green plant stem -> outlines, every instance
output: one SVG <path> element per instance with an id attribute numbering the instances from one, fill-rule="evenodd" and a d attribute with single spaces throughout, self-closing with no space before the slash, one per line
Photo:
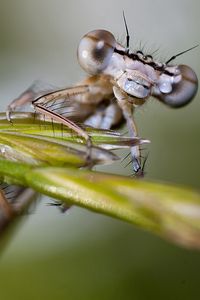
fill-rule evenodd
<path id="1" fill-rule="evenodd" d="M 43 167 L 33 167 L 18 163 L 4 160 L 0 160 L 0 173 L 2 174 L 4 181 L 31 187 L 37 191 L 72 205 L 76 205 L 126 221 L 157 234 L 164 238 L 189 248 L 200 248 L 200 194 L 190 189 L 164 184 L 131 179 L 125 177 L 69 168 Z"/>

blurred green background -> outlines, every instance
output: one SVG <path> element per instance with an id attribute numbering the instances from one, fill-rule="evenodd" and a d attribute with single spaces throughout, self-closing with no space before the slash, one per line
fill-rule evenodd
<path id="1" fill-rule="evenodd" d="M 43 197 L 41 202 L 28 215 L 23 217 L 10 240 L 1 242 L 0 271 L 0 296 L 2 300 L 15 299 L 166 299 L 198 299 L 200 295 L 200 253 L 185 250 L 169 244 L 128 224 L 75 207 L 63 215 L 57 209 L 46 205 L 50 200 Z M 36 79 L 40 79 L 58 86 L 70 86 L 83 78 L 84 74 L 76 61 L 76 47 L 82 35 L 92 29 L 103 28 L 111 31 L 121 40 L 125 36 L 121 10 L 125 11 L 131 37 L 131 45 L 137 48 L 140 43 L 152 51 L 159 48 L 158 57 L 163 60 L 200 42 L 199 28 L 200 24 L 200 2 L 196 0 L 140 1 L 125 0 L 121 3 L 113 0 L 104 1 L 30 0 L 0 1 L 0 109 L 5 110 L 6 105 Z M 153 100 L 138 110 L 136 117 L 140 136 L 150 139 L 152 144 L 148 146 L 149 155 L 146 168 L 147 178 L 172 182 L 199 188 L 200 155 L 200 114 L 199 93 L 195 100 L 188 106 L 179 110 L 172 110 Z M 185 63 L 194 68 L 200 78 L 199 47 L 177 59 L 176 63 Z M 131 174 L 131 167 L 124 168 L 120 163 L 108 171 Z"/>

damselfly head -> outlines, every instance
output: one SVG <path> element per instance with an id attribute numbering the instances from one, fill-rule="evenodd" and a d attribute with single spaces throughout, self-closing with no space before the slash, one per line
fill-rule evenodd
<path id="1" fill-rule="evenodd" d="M 101 72 L 108 66 L 116 45 L 116 41 L 113 35 L 113 34 L 108 31 L 104 30 L 94 30 L 84 35 L 79 44 L 77 52 L 78 60 L 82 68 L 88 73 L 93 75 L 97 74 Z"/>
<path id="2" fill-rule="evenodd" d="M 184 106 L 190 102 L 195 96 L 197 92 L 198 88 L 198 79 L 196 74 L 193 69 L 186 65 L 180 65 L 176 66 L 166 67 L 165 71 L 169 72 L 169 74 L 165 73 L 161 74 L 159 80 L 157 84 L 158 90 L 159 88 L 159 93 L 153 91 L 153 95 L 165 104 L 172 107 L 177 108 Z"/>

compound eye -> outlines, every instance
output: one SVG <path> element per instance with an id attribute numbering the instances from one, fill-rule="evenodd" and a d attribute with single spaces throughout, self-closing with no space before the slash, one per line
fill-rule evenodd
<path id="1" fill-rule="evenodd" d="M 194 97 L 195 96 L 198 89 L 198 79 L 195 73 L 189 66 L 183 65 L 179 65 L 178 68 L 179 71 L 181 76 L 181 80 L 178 82 L 173 84 L 172 87 L 172 91 L 169 93 L 164 94 L 160 94 L 158 97 L 162 102 L 172 107 L 177 108 L 184 106 L 190 102 Z"/>
<path id="2" fill-rule="evenodd" d="M 78 60 L 82 68 L 88 73 L 94 75 L 99 73 L 105 69 L 108 66 L 116 45 L 116 41 L 113 35 L 109 32 L 105 30 L 95 30 L 86 34 L 81 40 L 79 44 L 77 52 Z"/>

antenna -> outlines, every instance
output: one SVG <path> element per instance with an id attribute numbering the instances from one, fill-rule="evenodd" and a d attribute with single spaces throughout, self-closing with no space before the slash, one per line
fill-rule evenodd
<path id="1" fill-rule="evenodd" d="M 200 45 L 195 45 L 197 46 L 194 46 L 188 49 L 177 54 L 173 56 L 165 63 L 166 65 L 170 63 L 169 62 L 173 61 L 175 59 L 179 56 L 186 53 L 187 52 L 192 50 L 199 46 Z"/>
<path id="2" fill-rule="evenodd" d="M 125 51 L 128 55 L 129 51 L 129 45 L 130 37 L 127 24 L 125 14 L 123 9 L 123 17 L 126 33 L 126 50 Z"/>

